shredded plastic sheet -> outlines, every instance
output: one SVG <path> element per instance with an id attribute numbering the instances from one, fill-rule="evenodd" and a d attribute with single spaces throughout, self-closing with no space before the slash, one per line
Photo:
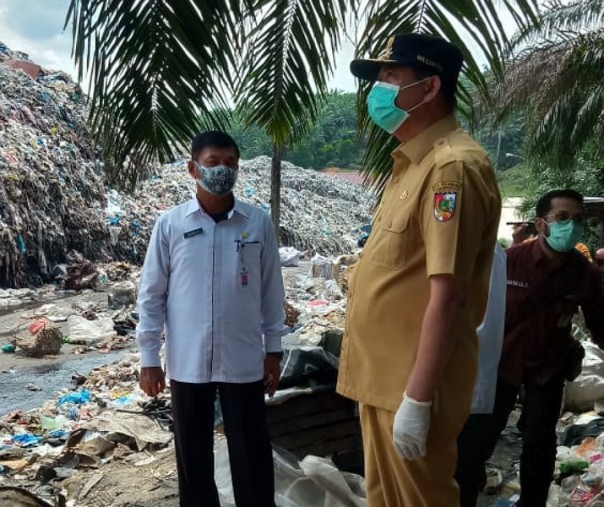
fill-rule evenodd
<path id="1" fill-rule="evenodd" d="M 308 456 L 298 463 L 274 452 L 276 503 L 277 507 L 366 507 L 364 479 L 357 475 L 339 471 L 330 460 L 313 456 Z M 220 495 L 221 507 L 235 507 L 226 442 L 224 440 L 216 444 L 215 453 L 215 479 Z"/>

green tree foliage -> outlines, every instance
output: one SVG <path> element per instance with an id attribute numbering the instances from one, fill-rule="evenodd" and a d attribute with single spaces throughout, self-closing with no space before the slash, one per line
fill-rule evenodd
<path id="1" fill-rule="evenodd" d="M 543 162 L 531 164 L 528 169 L 529 178 L 527 178 L 527 195 L 522 210 L 527 218 L 532 218 L 534 214 L 534 207 L 540 196 L 553 189 L 568 188 L 576 190 L 585 196 L 598 197 L 604 197 L 604 161 L 599 153 L 600 147 L 592 140 L 577 154 L 576 161 L 570 170 L 561 170 Z M 595 219 L 588 222 L 585 241 L 592 251 L 600 247 L 599 240 L 599 225 Z"/>
<path id="2" fill-rule="evenodd" d="M 333 91 L 326 95 L 319 108 L 316 123 L 295 143 L 288 143 L 283 150 L 283 159 L 302 167 L 320 170 L 331 166 L 350 169 L 359 168 L 367 142 L 359 141 L 356 128 L 357 117 L 356 100 L 356 94 Z M 265 131 L 255 126 L 246 127 L 240 113 L 236 113 L 231 123 L 231 132 L 242 148 L 242 156 L 247 159 L 262 155 L 270 156 L 272 152 L 272 141 Z"/>
<path id="3" fill-rule="evenodd" d="M 441 35 L 457 44 L 467 58 L 464 72 L 479 90 L 486 91 L 486 83 L 475 58 L 474 44 L 478 44 L 495 74 L 500 73 L 507 40 L 501 21 L 503 11 L 511 14 L 519 27 L 525 26 L 535 19 L 536 0 L 347 0 L 71 0 L 66 22 L 73 27 L 74 57 L 81 73 L 89 70 L 92 84 L 92 123 L 94 132 L 104 149 L 114 182 L 135 181 L 142 168 L 152 159 L 169 160 L 176 146 L 184 146 L 198 129 L 212 125 L 225 126 L 226 120 L 222 112 L 227 92 L 235 97 L 246 127 L 260 126 L 271 136 L 273 159 L 271 209 L 278 212 L 279 192 L 279 162 L 284 147 L 300 140 L 300 134 L 313 129 L 321 100 L 327 91 L 327 83 L 335 68 L 337 51 L 349 22 L 363 23 L 365 28 L 358 42 L 358 56 L 376 56 L 393 34 L 411 31 Z M 371 130 L 365 163 L 369 172 L 385 175 L 390 171 L 388 144 L 383 135 L 371 127 L 366 117 L 358 119 L 363 132 Z M 468 104 L 469 96 L 464 93 L 461 98 Z M 134 160 L 136 164 L 125 165 L 126 160 Z M 277 212 L 273 217 L 278 228 Z M 362 104 L 367 87 L 363 87 Z"/>
<path id="4" fill-rule="evenodd" d="M 583 157 L 583 148 L 596 139 L 595 149 L 604 154 L 604 146 L 601 141 L 604 137 L 604 87 L 602 83 L 604 72 L 604 2 L 600 0 L 551 0 L 544 7 L 538 23 L 532 27 L 519 31 L 514 41 L 505 72 L 493 93 L 495 113 L 501 118 L 522 108 L 527 114 L 527 155 L 538 159 L 557 170 L 568 170 Z"/>

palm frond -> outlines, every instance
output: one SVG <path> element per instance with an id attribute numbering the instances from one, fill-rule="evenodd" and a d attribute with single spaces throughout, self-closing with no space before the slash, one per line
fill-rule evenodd
<path id="1" fill-rule="evenodd" d="M 520 30 L 512 39 L 512 46 L 515 51 L 526 46 L 532 46 L 544 40 L 555 41 L 560 38 L 567 39 L 571 36 L 588 32 L 604 23 L 604 0 L 574 0 L 567 2 L 560 0 L 551 0 L 542 7 L 538 23 L 526 27 Z"/>
<path id="2" fill-rule="evenodd" d="M 312 2 L 304 0 L 267 0 L 259 3 L 260 12 L 247 37 L 240 82 L 236 92 L 236 100 L 248 124 L 263 127 L 278 146 L 294 141 L 316 120 L 319 105 L 327 89 L 328 80 L 334 69 L 335 55 L 340 46 L 342 32 L 341 27 L 348 13 L 357 9 L 357 2 L 341 0 L 326 2 Z"/>
<path id="3" fill-rule="evenodd" d="M 474 53 L 472 43 L 478 45 L 488 62 L 492 73 L 500 77 L 503 72 L 503 58 L 509 48 L 509 42 L 501 22 L 502 9 L 511 12 L 520 27 L 525 27 L 536 21 L 537 2 L 533 0 L 503 1 L 497 5 L 489 0 L 381 0 L 373 6 L 357 51 L 359 57 L 376 56 L 386 45 L 388 38 L 395 34 L 407 32 L 425 33 L 442 36 L 460 48 L 465 60 L 462 73 L 478 94 L 486 100 L 489 96 L 488 82 Z M 369 88 L 366 84 L 360 84 L 360 97 L 359 122 L 361 132 L 371 131 L 369 146 L 363 164 L 363 174 L 375 176 L 372 181 L 381 189 L 390 173 L 392 162 L 388 150 L 379 148 L 385 145 L 391 146 L 386 133 L 376 132 L 369 119 L 364 104 Z M 473 108 L 474 95 L 462 84 L 458 95 L 460 110 L 471 118 L 475 115 Z M 378 143 L 378 147 L 373 146 L 373 142 Z"/>
<path id="4" fill-rule="evenodd" d="M 66 23 L 73 26 L 73 54 L 80 77 L 89 74 L 92 103 L 90 118 L 93 131 L 102 143 L 106 159 L 115 181 L 119 182 L 121 178 L 132 179 L 132 174 L 123 174 L 155 159 L 166 161 L 175 150 L 185 145 L 204 123 L 221 126 L 226 124 L 224 90 L 230 83 L 222 78 L 236 63 L 238 37 L 229 36 L 237 33 L 237 22 L 249 3 L 230 0 L 132 0 L 71 0 Z M 126 160 L 139 161 L 124 167 Z"/>
<path id="5" fill-rule="evenodd" d="M 560 35 L 554 39 L 542 39 L 527 47 L 522 48 L 508 66 L 508 71 L 503 79 L 494 86 L 494 104 L 498 121 L 520 108 L 528 111 L 528 128 L 527 149 L 529 155 L 561 169 L 571 167 L 584 146 L 595 137 L 601 139 L 604 133 L 604 91 L 601 77 L 604 73 L 604 29 L 598 27 L 586 33 Z"/>

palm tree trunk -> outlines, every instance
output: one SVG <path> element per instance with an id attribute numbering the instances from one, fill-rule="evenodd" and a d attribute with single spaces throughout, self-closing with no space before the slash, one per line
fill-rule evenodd
<path id="1" fill-rule="evenodd" d="M 273 146 L 272 162 L 271 177 L 271 213 L 277 244 L 280 245 L 280 202 L 281 180 L 281 147 L 274 143 Z"/>

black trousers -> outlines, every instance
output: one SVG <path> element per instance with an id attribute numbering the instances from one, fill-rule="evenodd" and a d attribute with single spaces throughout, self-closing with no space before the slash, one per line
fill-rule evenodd
<path id="1" fill-rule="evenodd" d="M 560 375 L 541 386 L 524 384 L 524 398 L 521 416 L 518 427 L 522 435 L 522 452 L 520 462 L 521 496 L 517 507 L 545 507 L 555 463 L 556 449 L 556 425 L 559 417 L 563 393 L 564 378 Z M 519 387 L 507 383 L 500 378 L 498 381 L 494 412 L 488 415 L 474 414 L 470 416 L 458 440 L 458 463 L 456 473 L 456 479 L 460 487 L 460 507 L 475 507 L 479 492 L 484 488 L 486 481 L 485 464 L 494 452 L 499 436 L 506 427 L 509 416 L 513 409 L 519 392 Z"/>
<path id="2" fill-rule="evenodd" d="M 220 507 L 218 492 L 214 480 L 214 464 L 213 441 L 215 397 L 218 391 L 223 416 L 224 428 L 227 440 L 234 495 L 237 507 L 274 507 L 274 471 L 271 446 L 266 423 L 263 382 L 247 384 L 216 383 L 198 384 L 184 383 L 171 380 L 171 389 L 180 502 L 180 507 Z"/>

